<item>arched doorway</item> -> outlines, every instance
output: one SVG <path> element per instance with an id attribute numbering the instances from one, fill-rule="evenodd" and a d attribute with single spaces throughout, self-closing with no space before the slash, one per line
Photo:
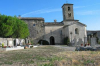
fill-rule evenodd
<path id="1" fill-rule="evenodd" d="M 53 36 L 51 36 L 50 39 L 50 45 L 55 45 L 55 40 Z"/>

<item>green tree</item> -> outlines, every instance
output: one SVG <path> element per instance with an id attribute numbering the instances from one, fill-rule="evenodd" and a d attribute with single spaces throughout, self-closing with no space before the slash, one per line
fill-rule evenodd
<path id="1" fill-rule="evenodd" d="M 29 32 L 27 24 L 23 21 L 19 19 L 15 16 L 14 17 L 3 15 L 0 14 L 0 37 L 11 38 L 25 38 L 29 36 Z"/>
<path id="2" fill-rule="evenodd" d="M 99 38 L 97 36 L 96 38 L 96 42 L 98 43 L 99 42 Z"/>

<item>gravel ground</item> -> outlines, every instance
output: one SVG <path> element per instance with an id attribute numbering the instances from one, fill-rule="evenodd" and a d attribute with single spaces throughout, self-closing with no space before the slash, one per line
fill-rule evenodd
<path id="1" fill-rule="evenodd" d="M 58 47 L 62 49 L 65 49 L 69 51 L 75 51 L 76 47 L 71 47 L 60 45 L 56 45 L 53 47 Z"/>

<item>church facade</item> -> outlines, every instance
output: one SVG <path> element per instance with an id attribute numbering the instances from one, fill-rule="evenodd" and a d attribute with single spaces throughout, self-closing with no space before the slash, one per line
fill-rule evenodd
<path id="1" fill-rule="evenodd" d="M 76 20 L 75 21 L 74 16 L 73 4 L 70 4 L 66 3 L 68 4 L 63 4 L 62 8 L 63 16 L 63 21 L 59 22 L 58 23 L 55 19 L 54 22 L 44 22 L 44 18 L 38 18 L 22 17 L 17 17 L 22 20 L 24 20 L 28 25 L 28 29 L 29 27 L 30 34 L 29 38 L 33 39 L 36 43 L 37 42 L 42 39 L 45 40 L 46 40 L 52 45 L 57 45 L 55 44 L 59 45 L 57 44 L 63 44 L 63 40 L 65 37 L 69 37 L 70 41 L 71 44 L 73 45 L 80 44 L 84 44 L 86 41 L 87 33 L 86 29 L 86 25 L 80 22 L 78 21 L 80 20 Z"/>

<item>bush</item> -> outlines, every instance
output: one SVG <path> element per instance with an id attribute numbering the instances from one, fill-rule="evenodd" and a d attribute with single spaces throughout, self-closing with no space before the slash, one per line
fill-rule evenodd
<path id="1" fill-rule="evenodd" d="M 33 48 L 33 46 L 30 46 L 30 48 Z"/>
<path id="2" fill-rule="evenodd" d="M 34 45 L 34 41 L 32 39 L 31 41 L 31 45 Z"/>
<path id="3" fill-rule="evenodd" d="M 64 45 L 68 45 L 70 42 L 69 37 L 65 37 L 63 40 Z"/>
<path id="4" fill-rule="evenodd" d="M 99 39 L 100 38 L 96 37 L 96 42 L 99 43 Z"/>
<path id="5" fill-rule="evenodd" d="M 41 41 L 42 41 L 42 45 L 49 45 L 49 42 L 45 40 L 41 40 L 40 39 L 38 43 L 41 44 Z"/>
<path id="6" fill-rule="evenodd" d="M 99 39 L 98 44 L 100 44 L 100 40 Z"/>
<path id="7" fill-rule="evenodd" d="M 4 43 L 2 43 L 2 47 L 4 47 Z"/>

